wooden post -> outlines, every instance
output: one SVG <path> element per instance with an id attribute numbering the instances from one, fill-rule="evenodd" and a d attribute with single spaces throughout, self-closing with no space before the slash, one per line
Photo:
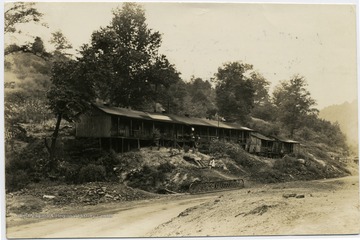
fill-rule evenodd
<path id="1" fill-rule="evenodd" d="M 123 153 L 124 143 L 124 138 L 123 137 L 121 138 L 122 140 L 121 153 Z"/>
<path id="2" fill-rule="evenodd" d="M 100 137 L 99 140 L 100 149 L 102 149 L 102 142 Z"/>
<path id="3" fill-rule="evenodd" d="M 142 124 L 141 126 L 140 137 L 143 137 L 144 131 L 144 123 L 143 121 L 141 122 Z"/>
<path id="4" fill-rule="evenodd" d="M 140 149 L 140 142 L 139 138 L 137 139 L 138 149 Z"/>
<path id="5" fill-rule="evenodd" d="M 121 134 L 120 133 L 120 117 L 117 117 L 118 123 L 117 135 Z"/>
<path id="6" fill-rule="evenodd" d="M 130 119 L 130 137 L 134 136 L 133 135 L 132 124 L 132 119 Z"/>
<path id="7" fill-rule="evenodd" d="M 183 124 L 182 127 L 182 132 L 183 144 L 183 148 L 185 144 L 184 137 L 184 133 Z"/>

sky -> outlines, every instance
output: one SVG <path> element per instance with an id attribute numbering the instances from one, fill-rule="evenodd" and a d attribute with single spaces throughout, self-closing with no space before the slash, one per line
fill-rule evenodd
<path id="1" fill-rule="evenodd" d="M 211 78 L 224 63 L 232 61 L 240 61 L 251 64 L 271 83 L 270 91 L 282 80 L 287 80 L 296 74 L 304 76 L 308 83 L 308 89 L 313 97 L 318 103 L 317 107 L 321 109 L 327 106 L 357 99 L 356 28 L 356 6 L 349 4 L 275 4 L 215 3 L 140 3 L 144 6 L 148 27 L 162 33 L 162 46 L 160 50 L 175 65 L 183 80 L 187 81 L 193 76 L 207 80 Z M 39 11 L 45 14 L 43 19 L 48 25 L 48 29 L 38 25 L 29 24 L 22 26 L 24 30 L 21 37 L 5 39 L 5 44 L 14 41 L 25 41 L 26 31 L 32 36 L 39 36 L 47 43 L 53 31 L 61 30 L 76 50 L 82 45 L 89 42 L 92 32 L 110 23 L 112 16 L 112 8 L 121 7 L 121 3 L 97 3 L 91 2 L 73 3 L 69 2 L 47 3 L 43 2 L 36 5 Z"/>

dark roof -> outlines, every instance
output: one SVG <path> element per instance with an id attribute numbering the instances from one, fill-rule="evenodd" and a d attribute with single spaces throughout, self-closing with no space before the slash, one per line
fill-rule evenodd
<path id="1" fill-rule="evenodd" d="M 150 120 L 152 119 L 144 112 L 127 109 L 125 108 L 113 107 L 102 105 L 95 105 L 97 108 L 108 114 L 112 115 L 123 116 L 133 118 L 143 119 Z"/>
<path id="2" fill-rule="evenodd" d="M 107 105 L 92 104 L 97 108 L 105 113 L 112 115 L 130 117 L 128 118 L 133 118 L 147 120 L 151 120 L 165 122 L 179 123 L 181 124 L 199 126 L 216 127 L 228 129 L 234 129 L 248 131 L 254 131 L 250 129 L 239 125 L 234 123 L 226 123 L 219 121 L 189 117 L 171 114 L 151 113 L 124 108 L 105 106 Z"/>
<path id="3" fill-rule="evenodd" d="M 208 124 L 201 119 L 188 117 L 184 116 L 175 115 L 173 114 L 166 114 L 174 120 L 183 124 L 190 125 L 205 126 L 209 126 Z"/>
<path id="4" fill-rule="evenodd" d="M 294 140 L 286 139 L 278 137 L 274 137 L 276 136 L 272 137 L 279 141 L 287 143 L 299 144 L 299 142 Z"/>
<path id="5" fill-rule="evenodd" d="M 227 123 L 225 124 L 233 127 L 236 129 L 239 129 L 247 131 L 254 131 L 254 130 L 240 125 L 236 123 Z"/>
<path id="6" fill-rule="evenodd" d="M 254 132 L 252 133 L 251 134 L 251 135 L 258 138 L 262 140 L 271 141 L 275 141 L 275 139 L 267 137 L 259 133 L 255 132 Z"/>

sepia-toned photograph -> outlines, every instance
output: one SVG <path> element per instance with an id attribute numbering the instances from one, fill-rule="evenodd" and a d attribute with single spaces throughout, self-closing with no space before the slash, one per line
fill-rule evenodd
<path id="1" fill-rule="evenodd" d="M 171 2 L 4 2 L 4 66 L 4 175 L 5 227 L 7 238 L 116 238 L 294 236 L 360 235 L 358 132 L 357 4 L 307 3 Z"/>

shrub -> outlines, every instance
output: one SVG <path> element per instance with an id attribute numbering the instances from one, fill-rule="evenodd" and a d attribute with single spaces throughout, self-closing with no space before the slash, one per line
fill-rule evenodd
<path id="1" fill-rule="evenodd" d="M 20 190 L 25 187 L 30 183 L 30 177 L 28 173 L 23 170 L 19 170 L 12 172 L 8 173 L 7 171 L 6 175 L 6 179 L 5 182 L 6 186 L 6 190 L 9 192 Z"/>
<path id="2" fill-rule="evenodd" d="M 143 190 L 148 191 L 157 192 L 157 189 L 161 188 L 164 184 L 168 173 L 175 169 L 175 166 L 169 163 L 164 163 L 156 167 L 145 165 L 142 169 L 133 171 L 128 174 L 126 180 L 128 181 L 128 185 L 132 187 L 139 188 Z"/>
<path id="3" fill-rule="evenodd" d="M 233 160 L 237 163 L 244 167 L 251 168 L 255 166 L 254 162 L 248 153 L 243 149 L 242 149 L 240 145 L 235 143 L 220 141 L 214 141 L 210 143 L 209 150 L 210 154 L 218 158 L 227 156 Z"/>
<path id="4" fill-rule="evenodd" d="M 281 159 L 277 159 L 274 164 L 273 168 L 281 172 L 286 173 L 292 173 L 302 171 L 304 167 L 302 163 L 294 158 L 293 158 L 289 156 L 286 156 Z"/>
<path id="5" fill-rule="evenodd" d="M 81 168 L 79 174 L 79 181 L 80 183 L 89 182 L 104 181 L 106 176 L 106 172 L 104 167 L 102 166 L 92 164 L 88 164 L 88 165 Z"/>
<path id="6" fill-rule="evenodd" d="M 79 180 L 79 172 L 81 168 L 81 166 L 76 164 L 72 164 L 67 162 L 61 162 L 59 170 L 60 176 L 62 176 L 66 183 L 77 183 Z"/>

